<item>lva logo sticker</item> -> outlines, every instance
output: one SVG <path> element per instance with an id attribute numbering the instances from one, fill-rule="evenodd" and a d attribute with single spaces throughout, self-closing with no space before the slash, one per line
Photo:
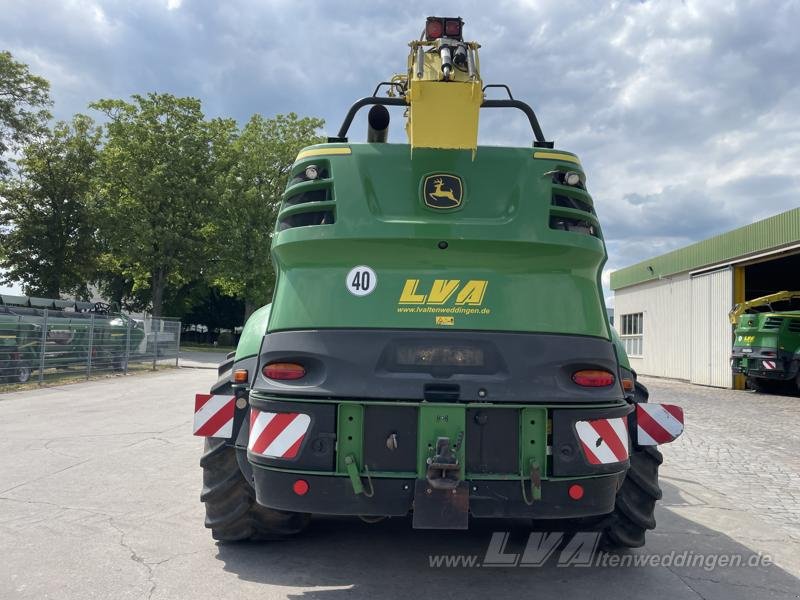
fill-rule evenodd
<path id="1" fill-rule="evenodd" d="M 465 282 L 453 279 L 435 279 L 429 287 L 422 287 L 419 279 L 407 279 L 397 303 L 403 305 L 421 305 L 442 306 L 452 302 L 457 306 L 481 306 L 488 286 L 488 280 L 469 280 Z"/>

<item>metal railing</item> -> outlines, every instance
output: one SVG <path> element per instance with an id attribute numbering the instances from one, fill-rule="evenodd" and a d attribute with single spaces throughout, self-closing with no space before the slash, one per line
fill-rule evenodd
<path id="1" fill-rule="evenodd" d="M 132 370 L 154 369 L 160 364 L 179 364 L 181 322 L 175 319 L 146 317 L 139 319 L 120 314 L 70 312 L 44 309 L 11 309 L 0 313 L 0 389 L 16 384 L 85 378 L 103 374 L 126 373 Z"/>

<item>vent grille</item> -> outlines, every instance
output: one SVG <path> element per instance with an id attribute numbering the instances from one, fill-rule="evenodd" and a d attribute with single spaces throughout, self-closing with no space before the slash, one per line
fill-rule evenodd
<path id="1" fill-rule="evenodd" d="M 335 210 L 333 181 L 330 175 L 330 168 L 326 161 L 310 163 L 303 163 L 295 167 L 297 169 L 290 181 L 284 194 L 277 225 L 278 232 L 293 228 L 335 224 Z M 308 167 L 316 167 L 318 176 L 313 179 L 308 179 L 305 172 Z"/>
<path id="2" fill-rule="evenodd" d="M 319 189 L 311 190 L 286 197 L 283 204 L 284 207 L 293 206 L 309 202 L 320 202 L 329 200 L 329 188 Z"/>
<path id="3" fill-rule="evenodd" d="M 777 317 L 767 317 L 763 326 L 764 329 L 779 329 L 783 322 L 783 318 Z"/>
<path id="4" fill-rule="evenodd" d="M 587 220 L 558 216 L 551 216 L 549 223 L 550 229 L 566 231 L 599 237 L 599 233 L 598 229 L 594 224 Z"/>
<path id="5" fill-rule="evenodd" d="M 796 319 L 790 319 L 789 321 L 788 330 L 793 333 L 800 333 L 800 320 Z"/>
<path id="6" fill-rule="evenodd" d="M 552 198 L 552 205 L 555 206 L 583 211 L 594 215 L 595 213 L 593 206 L 589 203 L 583 200 L 560 194 L 554 194 Z"/>
<path id="7" fill-rule="evenodd" d="M 303 227 L 317 225 L 329 225 L 334 223 L 335 219 L 333 210 L 321 210 L 315 211 L 296 213 L 279 219 L 278 231 L 283 231 L 290 228 Z"/>

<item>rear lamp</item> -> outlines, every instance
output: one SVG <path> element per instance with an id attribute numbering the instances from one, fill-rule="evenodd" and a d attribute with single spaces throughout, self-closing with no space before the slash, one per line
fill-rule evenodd
<path id="1" fill-rule="evenodd" d="M 564 181 L 567 185 L 572 186 L 576 186 L 580 184 L 581 180 L 580 175 L 576 172 L 570 171 L 565 173 L 564 177 Z"/>
<path id="2" fill-rule="evenodd" d="M 632 379 L 624 378 L 622 380 L 622 386 L 624 391 L 629 392 L 634 392 L 635 390 L 635 383 Z"/>
<path id="3" fill-rule="evenodd" d="M 462 34 L 462 21 L 459 17 L 459 19 L 449 19 L 445 20 L 445 35 L 450 38 L 455 38 L 460 39 Z"/>
<path id="4" fill-rule="evenodd" d="M 584 494 L 584 488 L 579 484 L 572 484 L 568 489 L 568 494 L 571 499 L 576 501 L 581 499 Z"/>
<path id="5" fill-rule="evenodd" d="M 265 366 L 262 370 L 263 375 L 268 379 L 279 380 L 296 380 L 305 376 L 306 374 L 305 368 L 301 365 L 294 363 L 272 363 Z"/>
<path id="6" fill-rule="evenodd" d="M 432 41 L 438 39 L 442 37 L 444 31 L 443 24 L 441 20 L 433 17 L 429 17 L 426 23 L 425 34 L 427 40 Z"/>
<path id="7" fill-rule="evenodd" d="M 307 180 L 315 180 L 319 177 L 318 169 L 316 165 L 309 165 L 305 170 L 305 176 Z"/>
<path id="8" fill-rule="evenodd" d="M 248 370 L 244 369 L 238 369 L 233 372 L 233 383 L 247 383 L 249 379 L 249 375 Z"/>
<path id="9" fill-rule="evenodd" d="M 293 491 L 296 495 L 303 496 L 309 491 L 309 484 L 304 479 L 299 479 L 294 482 L 292 487 Z"/>
<path id="10" fill-rule="evenodd" d="M 584 387 L 607 387 L 613 385 L 615 381 L 614 375 L 608 371 L 598 370 L 582 370 L 574 373 L 572 376 L 573 381 L 578 385 Z"/>

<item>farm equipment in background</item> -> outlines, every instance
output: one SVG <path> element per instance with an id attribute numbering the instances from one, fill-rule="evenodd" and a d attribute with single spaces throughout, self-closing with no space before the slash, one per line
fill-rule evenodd
<path id="1" fill-rule="evenodd" d="M 735 326 L 734 339 L 730 362 L 733 373 L 746 376 L 748 387 L 757 391 L 770 393 L 800 390 L 800 311 L 795 307 L 800 299 L 800 291 L 782 291 L 738 304 L 729 313 L 730 323 Z M 773 306 L 780 303 L 787 304 L 786 310 L 775 310 Z"/>
<path id="2" fill-rule="evenodd" d="M 300 151 L 290 171 L 271 247 L 277 278 L 272 303 L 256 311 L 246 323 L 236 350 L 220 365 L 218 383 L 195 397 L 195 434 L 206 438 L 202 461 L 206 523 L 216 540 L 272 539 L 300 532 L 313 514 L 358 515 L 369 521 L 413 513 L 413 528 L 464 529 L 473 517 L 557 519 L 566 526 L 598 528 L 609 545 L 633 547 L 644 545 L 646 530 L 655 528 L 654 505 L 660 496 L 658 445 L 674 440 L 683 430 L 683 413 L 678 406 L 650 403 L 607 319 L 600 277 L 607 256 L 601 228 L 580 159 L 546 141 L 532 107 L 512 97 L 507 86 L 482 84 L 477 43 L 463 41 L 461 18 L 430 17 L 421 39 L 411 42 L 406 72 L 378 85 L 373 95 L 353 104 L 335 138 Z M 479 111 L 500 108 L 521 110 L 534 134 L 533 148 L 477 146 Z M 389 106 L 403 107 L 409 144 L 388 144 Z M 369 105 L 367 143 L 350 143 L 347 132 L 358 110 Z M 487 88 L 506 90 L 508 99 L 486 99 Z M 386 85 L 389 97 L 376 95 Z"/>
<path id="3" fill-rule="evenodd" d="M 122 370 L 124 357 L 139 349 L 145 337 L 142 324 L 123 314 L 110 314 L 110 306 L 100 303 L 81 302 L 12 296 L 0 296 L 0 382 L 26 383 L 33 373 L 43 368 L 63 369 L 88 363 L 96 370 Z"/>

